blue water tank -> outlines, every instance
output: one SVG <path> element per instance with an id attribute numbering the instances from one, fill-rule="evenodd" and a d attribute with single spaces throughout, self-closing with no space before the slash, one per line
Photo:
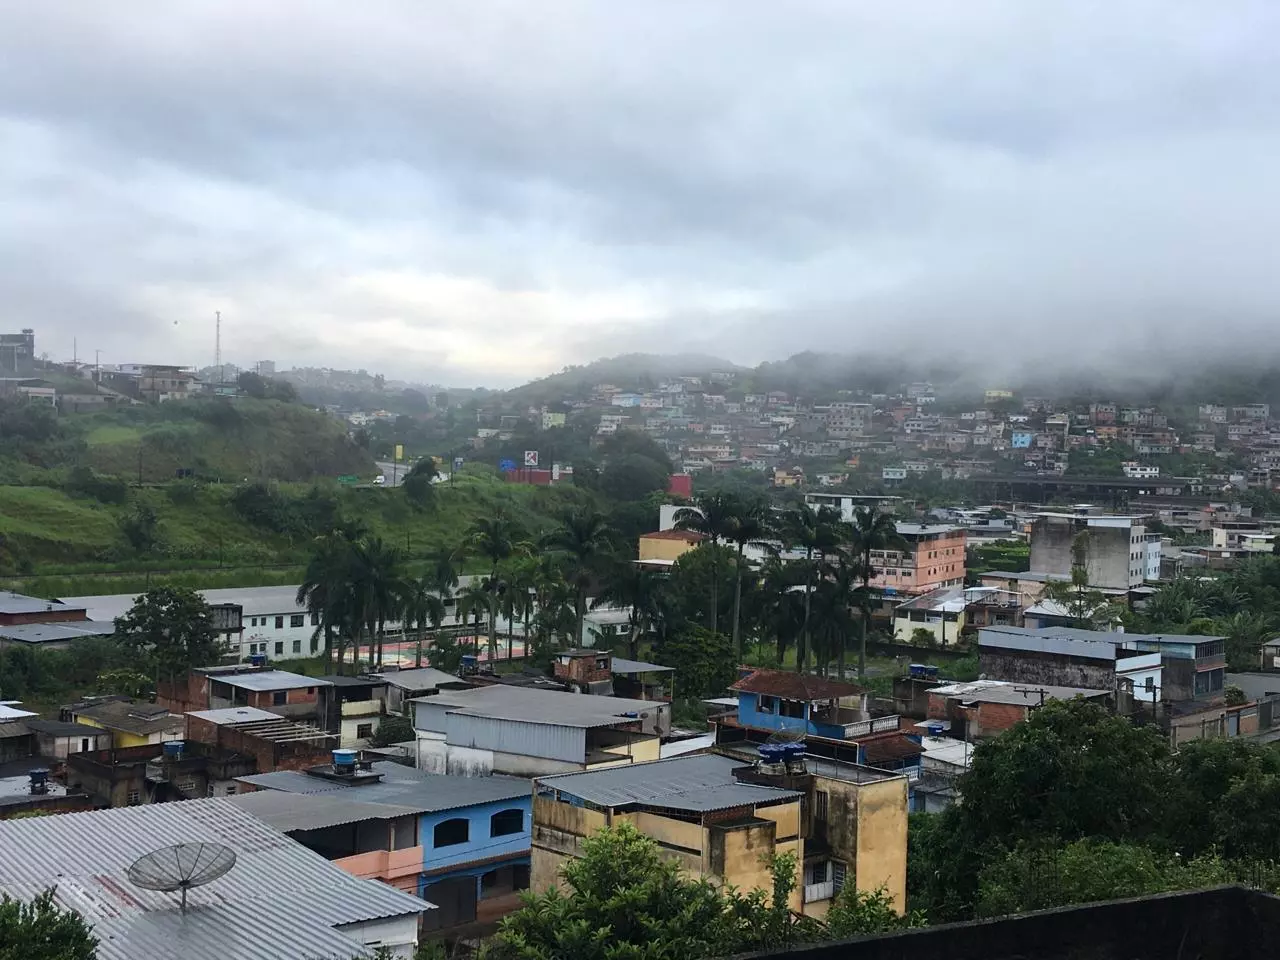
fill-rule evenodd
<path id="1" fill-rule="evenodd" d="M 350 749 L 337 749 L 332 751 L 333 765 L 336 772 L 353 772 L 355 768 L 357 756 L 357 751 Z"/>
<path id="2" fill-rule="evenodd" d="M 909 666 L 909 675 L 914 678 L 923 678 L 926 674 L 926 669 L 925 665 L 917 663 L 911 663 Z"/>
<path id="3" fill-rule="evenodd" d="M 761 745 L 757 748 L 763 762 L 771 764 L 776 764 L 785 762 L 784 745 L 766 743 Z"/>
<path id="4" fill-rule="evenodd" d="M 249 663 L 253 666 L 257 667 L 264 666 L 267 662 L 267 654 L 251 654 L 249 658 Z"/>
<path id="5" fill-rule="evenodd" d="M 180 759 L 183 755 L 185 746 L 184 741 L 167 741 L 162 744 L 162 751 L 165 758 L 173 760 Z"/>
<path id="6" fill-rule="evenodd" d="M 927 725 L 926 729 L 930 737 L 941 737 L 944 729 L 941 723 L 931 723 Z"/>

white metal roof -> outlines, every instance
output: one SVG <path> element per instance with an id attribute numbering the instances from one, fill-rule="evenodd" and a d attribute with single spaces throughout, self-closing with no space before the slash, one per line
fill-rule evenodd
<path id="1" fill-rule="evenodd" d="M 238 688 L 257 692 L 296 689 L 320 686 L 333 686 L 329 681 L 279 670 L 266 670 L 231 674 L 209 673 L 209 678 Z"/>
<path id="2" fill-rule="evenodd" d="M 354 877 L 221 797 L 0 822 L 0 890 L 26 900 L 54 885 L 56 902 L 82 915 L 94 927 L 100 960 L 167 960 L 178 955 L 189 960 L 276 960 L 281 957 L 350 957 L 367 955 L 368 951 L 336 928 L 373 919 L 410 916 L 433 906 L 384 884 Z M 223 877 L 189 892 L 187 914 L 181 915 L 176 895 L 137 888 L 126 877 L 127 868 L 142 855 L 168 845 L 194 842 L 220 842 L 236 851 L 237 865 Z"/>
<path id="3" fill-rule="evenodd" d="M 246 706 L 196 711 L 189 711 L 186 716 L 208 721 L 220 725 L 269 720 L 280 720 L 280 716 L 259 708 Z"/>

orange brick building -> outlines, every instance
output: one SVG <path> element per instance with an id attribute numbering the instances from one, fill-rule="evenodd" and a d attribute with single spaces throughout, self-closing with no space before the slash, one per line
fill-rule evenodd
<path id="1" fill-rule="evenodd" d="M 898 595 L 916 596 L 944 587 L 963 585 L 965 578 L 966 533 L 962 527 L 942 524 L 897 523 L 898 534 L 907 544 L 907 550 L 881 550 L 872 552 L 871 561 L 875 574 L 870 585 Z"/>

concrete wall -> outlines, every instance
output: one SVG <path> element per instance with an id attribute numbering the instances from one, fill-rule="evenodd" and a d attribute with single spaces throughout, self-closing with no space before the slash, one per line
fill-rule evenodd
<path id="1" fill-rule="evenodd" d="M 884 884 L 900 913 L 906 910 L 908 783 L 904 777 L 856 785 L 858 806 L 857 813 L 857 855 L 854 861 L 854 879 L 859 890 L 871 891 Z"/>
<path id="2" fill-rule="evenodd" d="M 551 796 L 534 796 L 532 802 L 533 824 L 531 839 L 532 850 L 531 869 L 531 889 L 537 892 L 552 886 L 563 887 L 558 868 L 568 859 L 581 855 L 583 840 L 609 825 L 605 813 L 557 801 Z"/>
<path id="3" fill-rule="evenodd" d="M 675 561 L 685 553 L 697 548 L 697 544 L 683 539 L 659 538 L 650 538 L 642 536 L 639 540 L 638 552 L 638 559 L 642 561 L 656 560 L 667 561 Z"/>
<path id="4" fill-rule="evenodd" d="M 979 668 L 981 673 L 993 678 L 1027 684 L 1045 684 L 1103 690 L 1115 690 L 1115 676 L 1114 661 L 1060 654 L 1042 651 L 1018 650 L 982 645 L 979 648 Z"/>
<path id="5" fill-rule="evenodd" d="M 1086 525 L 1076 520 L 1058 517 L 1036 517 L 1033 521 L 1030 542 L 1030 570 L 1069 576 L 1073 565 L 1072 542 L 1078 533 L 1087 530 L 1089 534 L 1089 548 L 1086 566 L 1090 585 L 1107 588 L 1126 589 L 1143 581 L 1145 573 L 1145 547 L 1142 541 L 1143 528 L 1126 524 L 1114 526 Z M 1132 558 L 1134 553 L 1140 554 L 1138 559 Z M 1136 576 L 1132 571 L 1141 567 Z M 1139 543 L 1132 542 L 1137 535 Z"/>
<path id="6" fill-rule="evenodd" d="M 377 919 L 335 927 L 340 931 L 361 943 L 371 947 L 384 946 L 388 948 L 392 957 L 411 960 L 416 949 L 418 938 L 419 915 L 413 914 L 408 916 Z"/>

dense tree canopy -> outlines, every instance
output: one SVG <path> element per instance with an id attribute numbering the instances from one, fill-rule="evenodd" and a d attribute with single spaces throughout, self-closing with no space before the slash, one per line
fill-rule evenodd
<path id="1" fill-rule="evenodd" d="M 89 926 L 78 914 L 60 909 L 53 902 L 53 890 L 47 890 L 29 902 L 17 901 L 6 894 L 0 901 L 0 960 L 94 960 L 98 941 L 92 934 Z"/>

